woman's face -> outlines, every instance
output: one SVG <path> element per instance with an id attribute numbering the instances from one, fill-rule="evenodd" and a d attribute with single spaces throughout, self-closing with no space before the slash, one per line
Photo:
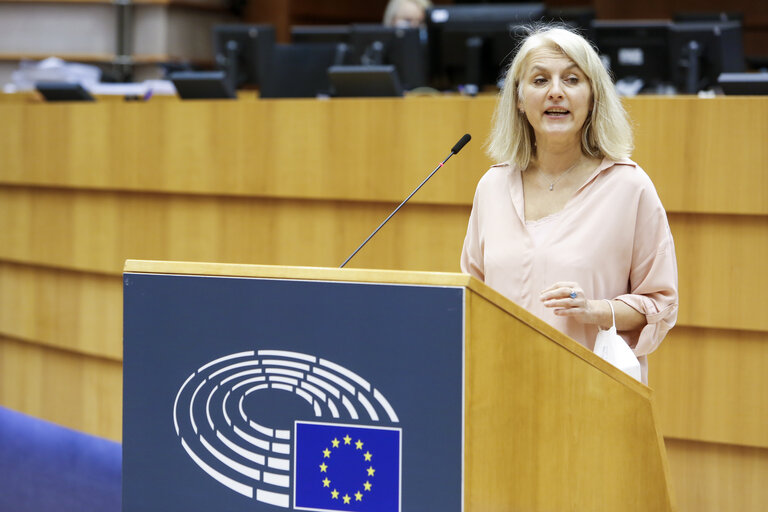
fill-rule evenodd
<path id="1" fill-rule="evenodd" d="M 564 54 L 550 49 L 542 49 L 531 55 L 523 75 L 518 108 L 523 110 L 534 131 L 538 145 L 547 141 L 567 141 L 571 138 L 580 145 L 581 131 L 587 117 L 592 109 L 593 102 L 590 82 L 580 68 Z"/>

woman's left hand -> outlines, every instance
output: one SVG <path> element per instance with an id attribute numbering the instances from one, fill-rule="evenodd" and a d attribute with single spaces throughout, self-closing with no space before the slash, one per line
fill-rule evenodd
<path id="1" fill-rule="evenodd" d="M 571 317 L 582 323 L 591 324 L 599 323 L 601 316 L 600 306 L 604 301 L 591 300 L 586 298 L 582 289 L 577 282 L 558 282 L 541 292 L 540 299 L 543 303 L 545 307 L 554 308 L 554 314 L 558 316 L 564 316 Z"/>

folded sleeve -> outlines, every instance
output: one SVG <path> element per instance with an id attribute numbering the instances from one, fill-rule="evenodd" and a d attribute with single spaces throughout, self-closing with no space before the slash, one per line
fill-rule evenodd
<path id="1" fill-rule="evenodd" d="M 667 333 L 676 323 L 678 308 L 678 275 L 674 243 L 665 212 L 654 189 L 645 190 L 638 205 L 629 286 L 629 293 L 615 297 L 645 316 L 647 323 L 640 331 L 622 333 L 637 356 L 647 355 L 657 348 Z"/>
<path id="2" fill-rule="evenodd" d="M 479 186 L 473 201 L 473 205 L 463 246 L 460 261 L 460 267 L 463 272 L 471 275 L 484 282 L 485 273 L 484 270 L 483 245 L 481 240 L 479 202 Z"/>

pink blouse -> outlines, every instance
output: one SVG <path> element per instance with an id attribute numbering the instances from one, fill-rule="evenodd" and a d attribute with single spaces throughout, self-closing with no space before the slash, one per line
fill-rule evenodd
<path id="1" fill-rule="evenodd" d="M 676 321 L 678 305 L 677 268 L 673 241 L 666 214 L 651 180 L 637 164 L 630 160 L 612 161 L 604 159 L 595 171 L 560 211 L 542 219 L 526 223 L 521 169 L 505 164 L 494 166 L 482 177 L 477 187 L 461 258 L 461 270 L 479 279 L 591 350 L 598 330 L 596 325 L 583 324 L 571 318 L 557 316 L 539 300 L 539 292 L 558 281 L 575 281 L 582 287 L 587 299 L 614 299 L 622 301 L 645 316 L 648 324 L 639 331 L 620 333 L 633 349 L 641 364 L 643 382 L 647 383 L 647 354 L 655 350 Z"/>

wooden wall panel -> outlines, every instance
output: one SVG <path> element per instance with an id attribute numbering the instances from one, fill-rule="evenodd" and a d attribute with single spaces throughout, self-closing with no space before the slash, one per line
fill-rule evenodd
<path id="1" fill-rule="evenodd" d="M 744 99 L 731 97 L 703 100 L 693 97 L 680 97 L 670 101 L 654 101 L 658 98 L 641 97 L 625 102 L 634 124 L 636 137 L 633 158 L 644 167 L 653 180 L 668 211 L 735 214 L 768 214 L 768 173 L 764 172 L 768 165 L 768 147 L 763 141 L 768 140 L 768 116 L 753 116 L 754 110 L 768 111 L 768 97 Z"/>
<path id="2" fill-rule="evenodd" d="M 0 187 L 0 258 L 74 270 L 118 274 L 125 259 L 153 259 L 323 266 L 337 266 L 383 220 L 395 204 L 315 201 L 90 192 L 32 188 Z M 763 315 L 764 303 L 753 299 L 768 287 L 768 217 L 744 216 L 669 215 L 676 244 L 680 274 L 680 324 L 729 329 L 768 330 L 768 317 Z M 354 261 L 354 266 L 391 269 L 456 271 L 469 212 L 469 206 L 437 206 L 416 204 L 407 206 Z"/>
<path id="3" fill-rule="evenodd" d="M 476 137 L 414 201 L 450 204 L 471 202 L 476 182 L 491 163 L 482 151 L 492 104 L 487 98 L 475 100 L 464 98 L 408 98 L 404 100 L 381 99 L 297 100 L 245 100 L 234 102 L 193 102 L 167 101 L 142 105 L 102 102 L 80 108 L 70 105 L 0 103 L 0 118 L 7 120 L 0 125 L 0 182 L 53 186 L 300 198 L 401 201 L 446 155 L 465 131 Z"/>
<path id="4" fill-rule="evenodd" d="M 668 437 L 737 445 L 768 448 L 768 372 L 768 332 L 758 332 L 708 329 L 676 326 L 670 333 L 661 346 L 649 359 L 649 384 L 656 392 L 660 421 L 664 435 Z"/>
<path id="5" fill-rule="evenodd" d="M 120 440 L 122 435 L 122 364 L 118 361 L 89 357 L 66 351 L 57 350 L 0 336 L 0 403 L 4 406 L 17 410 L 72 428 L 100 435 L 115 440 Z"/>
<path id="6" fill-rule="evenodd" d="M 442 204 L 470 204 L 476 183 L 491 163 L 483 151 L 495 99 L 492 95 L 475 98 L 452 97 L 360 100 L 356 99 L 286 101 L 249 99 L 235 102 L 184 102 L 171 100 L 154 103 L 103 102 L 85 106 L 0 102 L 0 166 L 0 183 L 233 195 L 373 201 L 400 201 L 445 155 L 463 133 L 470 132 L 474 140 L 412 201 Z M 768 152 L 768 117 L 753 114 L 768 109 L 768 98 L 661 98 L 633 98 L 625 102 L 636 126 L 636 159 L 652 177 L 668 211 L 768 215 Z"/>
<path id="7" fill-rule="evenodd" d="M 764 448 L 754 448 L 693 442 L 683 440 L 665 439 L 673 485 L 680 512 L 720 512 L 724 511 L 757 512 L 764 511 L 768 498 L 768 488 L 765 484 L 768 479 L 768 451 Z"/>
<path id="8" fill-rule="evenodd" d="M 139 194 L 0 187 L 0 259 L 81 271 L 119 275 L 125 259 L 149 259 L 324 266 L 338 266 L 395 207 L 395 203 L 367 203 Z M 469 206 L 439 206 L 414 204 L 407 207 L 349 265 L 354 266 L 392 269 L 457 271 L 469 210 Z"/>
<path id="9" fill-rule="evenodd" d="M 679 324 L 718 328 L 761 330 L 768 331 L 768 315 L 763 314 L 768 301 L 761 298 L 768 289 L 768 269 L 765 264 L 768 259 L 768 216 L 670 214 L 669 219 L 675 241 L 678 261 L 680 305 Z"/>
<path id="10" fill-rule="evenodd" d="M 76 272 L 44 267 L 0 262 L 0 336 L 28 341 L 86 355 L 96 356 L 117 361 L 122 361 L 122 281 L 119 276 Z"/>

